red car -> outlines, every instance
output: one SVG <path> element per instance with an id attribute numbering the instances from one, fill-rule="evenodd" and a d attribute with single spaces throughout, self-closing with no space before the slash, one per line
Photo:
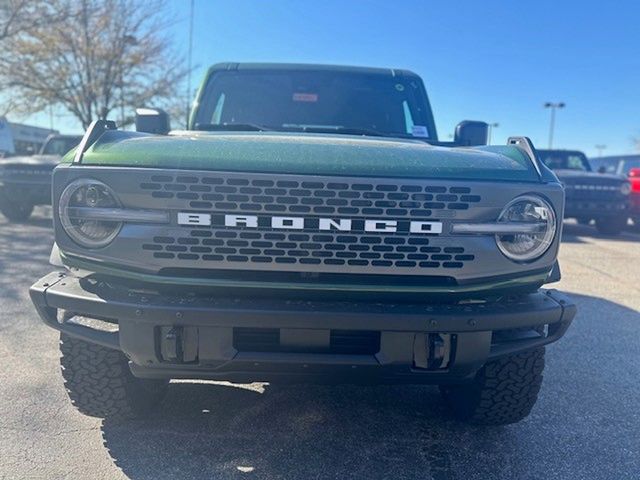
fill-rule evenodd
<path id="1" fill-rule="evenodd" d="M 636 167 L 629 170 L 629 179 L 631 183 L 630 210 L 635 227 L 640 227 L 640 167 Z"/>

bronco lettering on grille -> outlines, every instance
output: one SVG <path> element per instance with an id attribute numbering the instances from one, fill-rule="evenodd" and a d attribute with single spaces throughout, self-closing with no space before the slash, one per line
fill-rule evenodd
<path id="1" fill-rule="evenodd" d="M 405 232 L 413 234 L 440 234 L 443 230 L 442 222 L 430 221 L 397 220 L 375 219 L 325 218 L 311 218 L 280 216 L 235 215 L 227 214 L 222 215 L 184 212 L 179 212 L 177 216 L 178 225 L 195 226 L 212 226 L 236 228 L 263 228 L 295 230 L 339 231 L 348 232 L 355 231 L 384 233 Z"/>

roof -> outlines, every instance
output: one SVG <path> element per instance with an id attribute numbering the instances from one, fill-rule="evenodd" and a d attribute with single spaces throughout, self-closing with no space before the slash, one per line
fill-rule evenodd
<path id="1" fill-rule="evenodd" d="M 209 70 L 210 72 L 214 70 L 287 70 L 306 71 L 325 71 L 348 72 L 393 76 L 399 75 L 408 76 L 419 76 L 411 71 L 403 69 L 354 66 L 318 64 L 275 63 L 242 63 L 226 62 L 212 65 Z"/>

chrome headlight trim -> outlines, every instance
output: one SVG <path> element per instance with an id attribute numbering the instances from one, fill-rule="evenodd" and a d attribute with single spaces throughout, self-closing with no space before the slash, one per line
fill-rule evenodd
<path id="1" fill-rule="evenodd" d="M 118 236 L 123 224 L 122 219 L 114 220 L 108 220 L 116 224 L 108 235 L 99 240 L 92 239 L 85 235 L 82 235 L 78 230 L 77 226 L 73 223 L 72 218 L 83 218 L 97 222 L 102 221 L 90 217 L 81 215 L 75 217 L 77 210 L 81 210 L 85 207 L 70 207 L 72 196 L 79 190 L 83 188 L 97 187 L 103 189 L 113 200 L 117 208 L 121 207 L 120 201 L 114 191 L 107 185 L 102 182 L 88 178 L 83 178 L 74 181 L 66 186 L 60 197 L 58 207 L 58 214 L 63 228 L 66 234 L 75 242 L 83 247 L 91 249 L 96 249 L 104 247 L 111 243 Z M 96 208 L 97 211 L 101 207 L 86 207 L 90 209 Z M 73 217 L 69 213 L 74 213 Z"/>
<path id="2" fill-rule="evenodd" d="M 553 243 L 558 229 L 556 213 L 550 203 L 540 196 L 532 194 L 527 194 L 515 198 L 507 204 L 500 214 L 497 223 L 506 225 L 515 224 L 521 224 L 521 222 L 511 222 L 505 218 L 514 207 L 520 203 L 529 203 L 534 205 L 534 209 L 540 216 L 540 220 L 530 223 L 536 226 L 537 232 L 528 232 L 500 234 L 495 235 L 496 244 L 503 255 L 514 262 L 521 263 L 530 263 L 540 258 L 546 253 Z M 509 248 L 504 236 L 522 236 L 523 241 L 527 240 L 527 234 L 530 240 L 532 235 L 543 236 L 535 241 L 536 245 L 526 252 L 515 252 Z M 539 228 L 542 223 L 543 229 Z"/>

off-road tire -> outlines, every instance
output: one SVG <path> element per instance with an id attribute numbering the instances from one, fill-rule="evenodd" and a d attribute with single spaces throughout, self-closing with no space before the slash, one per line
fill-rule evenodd
<path id="1" fill-rule="evenodd" d="M 34 205 L 27 202 L 14 202 L 0 196 L 0 211 L 9 221 L 16 222 L 23 222 L 29 219 L 34 209 Z"/>
<path id="2" fill-rule="evenodd" d="M 544 347 L 503 357 L 487 363 L 477 374 L 472 384 L 441 386 L 440 390 L 447 404 L 457 419 L 470 423 L 480 425 L 504 425 L 518 422 L 528 416 L 537 399 L 543 377 L 542 373 L 544 368 Z"/>
<path id="3" fill-rule="evenodd" d="M 627 224 L 627 217 L 617 216 L 611 217 L 603 217 L 596 219 L 596 227 L 599 232 L 604 235 L 616 235 L 620 234 Z"/>
<path id="4" fill-rule="evenodd" d="M 68 396 L 76 408 L 85 415 L 102 418 L 126 419 L 143 416 L 151 412 L 162 399 L 166 392 L 168 380 L 140 379 L 133 376 L 128 365 L 128 361 L 122 352 L 86 342 L 60 333 L 61 369 Z"/>

